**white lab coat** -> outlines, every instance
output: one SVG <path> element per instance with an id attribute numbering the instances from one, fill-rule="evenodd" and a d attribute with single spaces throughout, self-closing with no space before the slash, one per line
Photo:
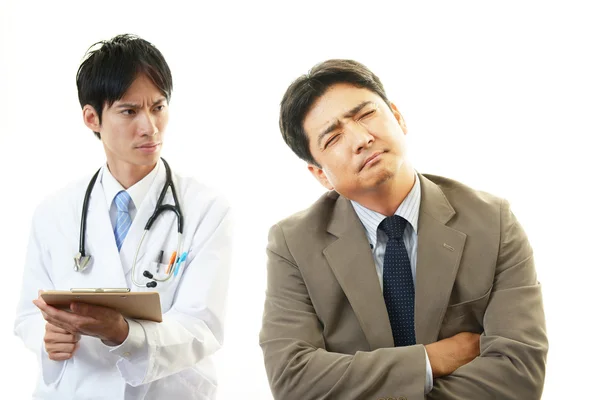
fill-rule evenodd
<path id="1" fill-rule="evenodd" d="M 14 331 L 37 356 L 41 366 L 41 373 L 33 397 L 37 399 L 214 399 L 216 391 L 215 371 L 210 356 L 222 345 L 224 312 L 231 260 L 231 219 L 229 205 L 225 200 L 193 179 L 180 177 L 172 173 L 184 218 L 183 251 L 189 251 L 186 263 L 180 267 L 178 276 L 151 289 L 137 287 L 131 283 L 131 269 L 133 258 L 145 225 L 153 211 L 166 178 L 164 165 L 160 162 L 158 174 L 141 205 L 119 252 L 116 246 L 106 201 L 99 177 L 91 194 L 87 218 L 86 253 L 92 255 L 91 263 L 85 272 L 74 272 L 73 257 L 78 251 L 79 234 L 83 197 L 91 176 L 61 191 L 41 204 L 34 214 L 24 273 L 23 285 Z M 105 346 L 98 338 L 82 336 L 79 347 L 68 361 L 53 361 L 48 358 L 43 342 L 45 322 L 39 310 L 32 303 L 39 289 L 67 290 L 80 287 L 130 287 L 132 291 L 159 291 L 164 318 L 162 323 L 129 320 L 130 332 L 126 341 L 118 347 Z M 159 250 L 164 250 L 163 262 L 167 263 L 177 244 L 177 226 L 174 212 L 166 211 L 156 221 L 146 236 L 138 257 L 136 272 L 138 282 L 149 282 L 142 275 L 145 269 L 155 274 Z M 165 198 L 165 203 L 174 204 L 170 189 Z"/>

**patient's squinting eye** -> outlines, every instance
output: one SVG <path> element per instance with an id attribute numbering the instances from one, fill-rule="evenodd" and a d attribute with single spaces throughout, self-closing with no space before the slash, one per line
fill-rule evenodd
<path id="1" fill-rule="evenodd" d="M 338 139 L 340 136 L 340 134 L 335 134 L 326 142 L 324 148 L 326 148 L 331 145 L 338 141 Z"/>

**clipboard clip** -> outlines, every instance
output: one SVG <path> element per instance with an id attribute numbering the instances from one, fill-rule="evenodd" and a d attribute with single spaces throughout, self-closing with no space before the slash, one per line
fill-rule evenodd
<path id="1" fill-rule="evenodd" d="M 130 288 L 71 288 L 70 291 L 75 294 L 78 293 L 128 293 L 130 292 Z"/>

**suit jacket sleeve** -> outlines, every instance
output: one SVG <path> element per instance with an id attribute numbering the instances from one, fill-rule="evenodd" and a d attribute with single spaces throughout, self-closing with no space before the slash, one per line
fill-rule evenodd
<path id="1" fill-rule="evenodd" d="M 501 230 L 499 249 L 492 292 L 483 320 L 484 330 L 480 342 L 481 354 L 472 362 L 456 370 L 453 374 L 435 380 L 433 389 L 427 398 L 432 399 L 456 400 L 463 399 L 539 399 L 542 393 L 545 374 L 545 363 L 548 346 L 542 300 L 541 288 L 536 276 L 532 251 L 524 231 L 512 213 L 507 203 L 503 201 L 500 208 Z"/>
<path id="2" fill-rule="evenodd" d="M 264 354 L 265 367 L 273 395 L 277 399 L 293 400 L 342 399 L 375 399 L 392 397 L 423 400 L 426 368 L 424 345 L 418 345 L 399 348 L 383 348 L 368 352 L 359 351 L 354 354 L 344 354 L 329 352 L 323 337 L 323 327 L 313 307 L 310 295 L 301 273 L 290 252 L 281 228 L 276 224 L 270 231 L 269 235 L 267 272 L 268 276 L 266 297 L 260 341 Z"/>

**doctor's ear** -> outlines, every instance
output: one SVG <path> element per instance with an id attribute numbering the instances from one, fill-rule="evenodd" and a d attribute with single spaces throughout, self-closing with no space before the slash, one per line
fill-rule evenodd
<path id="1" fill-rule="evenodd" d="M 101 125 L 99 116 L 95 109 L 91 105 L 87 104 L 83 107 L 83 117 L 85 125 L 90 129 L 95 132 L 99 132 Z"/>
<path id="2" fill-rule="evenodd" d="M 329 190 L 334 190 L 333 186 L 329 181 L 324 170 L 321 168 L 313 164 L 308 164 L 308 169 L 312 174 L 319 182 L 323 186 Z"/>
<path id="3" fill-rule="evenodd" d="M 399 111 L 396 105 L 392 102 L 390 102 L 390 107 L 394 116 L 400 125 L 405 135 L 408 133 L 408 130 L 404 119 L 402 115 Z"/>

